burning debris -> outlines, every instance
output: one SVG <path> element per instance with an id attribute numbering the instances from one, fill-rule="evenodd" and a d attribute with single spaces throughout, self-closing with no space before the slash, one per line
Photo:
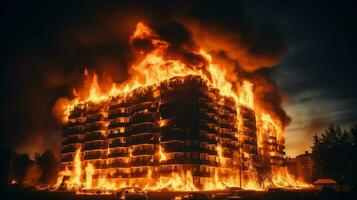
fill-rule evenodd
<path id="1" fill-rule="evenodd" d="M 135 32 L 130 38 L 130 44 L 138 55 L 138 60 L 129 70 L 130 78 L 121 84 L 114 84 L 105 92 L 99 84 L 96 74 L 91 75 L 86 71 L 88 83 L 85 91 L 74 91 L 75 98 L 69 101 L 61 99 L 59 104 L 64 111 L 63 119 L 66 123 L 64 128 L 61 159 L 63 170 L 59 176 L 56 188 L 62 187 L 69 190 L 89 189 L 110 190 L 131 186 L 139 186 L 147 190 L 156 190 L 165 189 L 186 191 L 223 189 L 227 187 L 239 187 L 247 189 L 264 189 L 264 187 L 299 187 L 304 185 L 295 181 L 286 174 L 283 130 L 286 123 L 276 113 L 265 109 L 270 106 L 261 105 L 261 97 L 258 102 L 255 97 L 255 82 L 239 77 L 232 79 L 229 70 L 215 63 L 211 55 L 202 49 L 194 50 L 182 47 L 180 54 L 172 50 L 172 46 L 143 23 L 138 23 Z"/>

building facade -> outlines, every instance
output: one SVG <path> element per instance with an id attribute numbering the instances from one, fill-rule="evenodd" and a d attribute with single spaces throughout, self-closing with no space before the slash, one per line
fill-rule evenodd
<path id="1" fill-rule="evenodd" d="M 147 177 L 148 173 L 153 177 L 165 176 L 175 172 L 191 171 L 193 178 L 194 184 L 199 186 L 219 175 L 221 177 L 246 177 L 249 173 L 250 167 L 258 155 L 257 136 L 255 114 L 253 110 L 242 105 L 237 105 L 232 98 L 221 96 L 218 89 L 208 87 L 204 80 L 196 76 L 188 76 L 186 77 L 178 77 L 162 82 L 157 86 L 152 86 L 137 89 L 125 96 L 112 97 L 109 101 L 96 104 L 89 102 L 77 105 L 71 112 L 67 123 L 64 127 L 61 157 L 62 166 L 72 167 L 76 149 L 81 148 L 81 161 L 84 166 L 88 163 L 93 164 L 95 169 L 94 178 L 103 175 L 109 178 L 119 180 L 128 178 L 139 182 Z M 242 120 L 241 131 L 237 128 L 238 115 Z"/>
<path id="2" fill-rule="evenodd" d="M 313 181 L 315 169 L 315 163 L 311 153 L 305 151 L 305 153 L 299 155 L 294 158 L 287 158 L 286 161 L 287 170 L 295 177 L 295 179 L 308 183 L 312 183 Z"/>

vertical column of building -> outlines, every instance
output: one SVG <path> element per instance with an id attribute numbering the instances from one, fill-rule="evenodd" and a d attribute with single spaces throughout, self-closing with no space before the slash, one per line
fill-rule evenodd
<path id="1" fill-rule="evenodd" d="M 185 148 L 185 142 L 188 139 L 189 125 L 184 123 L 184 117 L 188 113 L 187 110 L 186 104 L 190 97 L 190 95 L 185 93 L 181 84 L 185 83 L 179 83 L 173 79 L 164 82 L 159 86 L 160 94 L 159 108 L 160 118 L 160 145 L 162 149 L 165 153 L 165 156 L 159 158 L 160 169 L 159 172 L 164 176 L 169 176 L 173 173 L 181 173 L 187 171 L 187 167 L 190 148 Z"/>
<path id="2" fill-rule="evenodd" d="M 218 105 L 219 97 L 217 97 L 216 91 L 207 87 L 206 83 L 201 81 L 199 88 L 199 106 L 198 104 L 199 112 L 199 126 L 200 150 L 200 181 L 202 185 L 206 182 L 212 182 L 218 170 L 219 161 L 216 146 L 217 148 L 217 141 L 218 133 L 217 128 L 219 125 L 219 107 Z"/>
<path id="3" fill-rule="evenodd" d="M 161 96 L 160 113 L 164 126 L 161 127 L 161 144 L 164 148 L 167 156 L 167 160 L 161 163 L 161 167 L 162 173 L 169 174 L 173 172 L 186 174 L 191 171 L 194 184 L 199 186 L 200 178 L 201 177 L 206 175 L 200 172 L 201 165 L 208 165 L 208 163 L 200 159 L 204 154 L 208 154 L 208 152 L 201 148 L 199 132 L 199 105 L 198 100 L 199 94 L 198 90 L 201 79 L 191 76 L 183 78 L 173 78 L 161 85 Z"/>
<path id="4" fill-rule="evenodd" d="M 61 154 L 61 159 L 62 169 L 66 166 L 70 167 L 73 166 L 73 162 L 76 150 L 81 148 L 82 145 L 83 135 L 85 131 L 85 123 L 86 119 L 85 114 L 85 109 L 84 105 L 80 104 L 82 105 L 77 105 L 71 112 L 68 118 L 67 124 L 63 127 L 62 147 Z"/>
<path id="5" fill-rule="evenodd" d="M 156 156 L 155 155 L 157 151 L 158 147 L 158 117 L 158 100 L 154 97 L 151 86 L 147 88 L 135 90 L 132 94 L 130 101 L 132 104 L 132 112 L 130 136 L 131 164 L 130 173 L 132 180 L 137 181 L 147 181 L 146 178 L 149 172 L 153 170 L 153 166 L 155 166 Z"/>
<path id="6" fill-rule="evenodd" d="M 106 103 L 96 104 L 89 102 L 86 105 L 86 110 L 85 114 L 86 118 L 85 124 L 86 123 L 85 131 L 83 139 L 83 146 L 82 151 L 84 163 L 82 164 L 86 165 L 90 163 L 94 165 L 95 172 L 93 177 L 96 178 L 100 175 L 102 175 L 105 173 L 106 165 L 107 147 L 106 136 L 107 120 L 107 116 L 105 108 Z"/>
<path id="7" fill-rule="evenodd" d="M 224 178 L 225 177 L 239 177 L 240 173 L 239 172 L 240 167 L 239 158 L 240 158 L 239 151 L 239 144 L 237 130 L 237 112 L 235 102 L 232 98 L 224 97 L 220 97 L 219 106 L 219 123 L 218 146 L 220 161 L 220 176 Z"/>
<path id="8" fill-rule="evenodd" d="M 197 86 L 196 91 L 198 88 L 198 122 L 199 124 L 197 132 L 197 136 L 199 139 L 199 171 L 197 174 L 200 180 L 199 184 L 203 185 L 208 182 L 212 183 L 216 173 L 218 172 L 217 149 L 216 151 L 217 142 L 216 138 L 217 136 L 218 114 L 217 97 L 215 91 L 211 89 L 207 86 L 207 83 L 200 78 L 195 78 Z"/>
<path id="9" fill-rule="evenodd" d="M 262 128 L 260 130 L 259 134 L 261 135 L 262 139 L 262 144 L 260 148 L 260 152 L 263 162 L 272 170 L 277 170 L 285 164 L 285 160 L 284 156 L 285 156 L 283 139 L 279 140 L 278 135 L 278 131 L 274 124 L 266 120 L 267 121 L 260 121 L 259 123 Z"/>
<path id="10" fill-rule="evenodd" d="M 257 142 L 256 121 L 255 112 L 251 109 L 243 105 L 240 105 L 241 126 L 239 131 L 240 141 L 242 167 L 244 179 L 249 179 L 250 174 L 252 174 L 252 170 L 255 170 L 255 166 L 257 158 L 258 150 Z"/>
<path id="11" fill-rule="evenodd" d="M 108 177 L 117 181 L 120 182 L 130 177 L 130 157 L 129 140 L 127 139 L 129 135 L 131 118 L 131 109 L 132 111 L 131 103 L 127 101 L 127 99 L 121 96 L 119 96 L 112 99 L 110 103 L 108 115 L 108 120 L 109 122 L 107 135 L 108 141 L 108 153 L 107 164 Z"/>

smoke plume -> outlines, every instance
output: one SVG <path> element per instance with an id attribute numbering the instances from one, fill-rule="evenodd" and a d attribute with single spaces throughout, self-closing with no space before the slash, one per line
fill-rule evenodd
<path id="1" fill-rule="evenodd" d="M 7 125 L 5 130 L 10 137 L 11 146 L 16 148 L 31 145 L 33 138 L 48 138 L 54 136 L 60 138 L 61 123 L 57 122 L 56 117 L 61 118 L 61 112 L 55 108 L 67 101 L 63 98 L 55 102 L 60 97 L 73 98 L 73 88 L 80 88 L 85 78 L 82 73 L 86 67 L 89 71 L 98 73 L 98 85 L 106 85 L 111 82 L 121 83 L 129 78 L 129 67 L 136 61 L 139 51 L 150 51 L 151 46 L 145 40 L 128 42 L 137 22 L 143 21 L 153 28 L 159 38 L 169 43 L 167 58 L 179 59 L 192 66 L 202 67 L 206 66 L 207 61 L 195 52 L 202 48 L 212 55 L 214 60 L 218 63 L 225 66 L 230 75 L 227 79 L 238 84 L 245 79 L 249 80 L 254 83 L 255 102 L 277 119 L 285 126 L 291 121 L 281 106 L 283 100 L 277 87 L 271 75 L 271 71 L 284 55 L 286 47 L 277 30 L 273 30 L 270 26 L 255 21 L 246 14 L 243 4 L 239 1 L 226 1 L 222 3 L 207 1 L 136 1 L 110 1 L 91 3 L 87 2 L 71 3 L 71 7 L 64 5 L 49 6 L 48 10 L 39 13 L 34 7 L 33 12 L 38 14 L 42 20 L 46 20 L 47 16 L 59 16 L 53 21 L 45 22 L 41 21 L 33 25 L 34 29 L 38 28 L 43 35 L 39 35 L 37 31 L 31 44 L 32 49 L 24 48 L 19 51 L 17 61 L 8 59 L 7 63 L 15 67 L 9 71 L 9 77 L 17 77 L 9 91 L 13 91 L 4 106 L 8 105 L 5 110 L 11 116 L 3 116 Z M 59 144 L 50 144 L 44 141 L 36 143 L 47 145 L 35 149 L 43 150 L 49 146 L 54 146 L 57 153 Z M 16 124 L 9 119 L 17 119 Z M 35 137 L 29 133 L 37 133 Z M 49 24 L 45 28 L 42 24 Z M 27 66 L 23 70 L 20 66 Z"/>

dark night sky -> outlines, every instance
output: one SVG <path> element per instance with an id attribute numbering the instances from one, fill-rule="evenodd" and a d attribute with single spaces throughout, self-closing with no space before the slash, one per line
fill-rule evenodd
<path id="1" fill-rule="evenodd" d="M 3 128 L 0 132 L 3 136 L 2 145 L 9 145 L 19 150 L 32 153 L 48 148 L 58 150 L 61 133 L 60 125 L 52 114 L 51 109 L 56 99 L 62 96 L 69 96 L 72 88 L 81 82 L 79 75 L 86 66 L 102 74 L 111 73 L 116 81 L 122 81 L 126 76 L 127 62 L 132 58 L 125 53 L 128 44 L 124 42 L 137 21 L 142 18 L 153 17 L 156 21 L 177 11 L 172 7 L 154 0 L 143 4 L 138 1 L 127 3 L 120 1 L 106 1 L 98 4 L 81 2 L 70 3 L 63 1 L 38 1 L 30 3 L 30 1 L 13 1 L 1 5 L 1 43 L 0 47 L 1 81 L 1 109 Z M 309 149 L 314 134 L 321 132 L 328 123 L 334 122 L 346 127 L 357 121 L 357 91 L 355 62 L 357 41 L 356 36 L 357 15 L 355 11 L 356 5 L 351 3 L 332 1 L 293 1 L 276 4 L 276 1 L 221 1 L 198 3 L 192 15 L 200 19 L 205 19 L 204 24 L 215 23 L 222 27 L 237 30 L 249 36 L 250 32 L 245 30 L 246 24 L 252 24 L 260 30 L 256 34 L 269 34 L 273 32 L 284 44 L 284 52 L 276 67 L 271 70 L 284 96 L 284 108 L 293 119 L 286 131 L 287 149 L 288 155 L 295 155 Z M 268 43 L 272 40 L 264 40 L 260 45 L 275 46 Z M 182 7 L 176 15 L 181 15 Z M 188 4 L 197 4 L 187 0 Z M 145 13 L 136 11 L 136 7 Z"/>

